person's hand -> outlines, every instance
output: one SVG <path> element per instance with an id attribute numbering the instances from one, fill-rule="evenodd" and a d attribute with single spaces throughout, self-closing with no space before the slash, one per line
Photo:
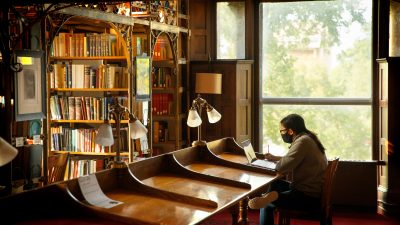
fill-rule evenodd
<path id="1" fill-rule="evenodd" d="M 273 161 L 277 161 L 278 160 L 276 155 L 275 157 L 274 155 L 270 153 L 267 153 L 264 155 L 266 160 Z"/>

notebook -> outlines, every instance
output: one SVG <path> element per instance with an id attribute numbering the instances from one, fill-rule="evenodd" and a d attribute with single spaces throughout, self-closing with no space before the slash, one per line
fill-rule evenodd
<path id="1" fill-rule="evenodd" d="M 242 142 L 242 143 L 246 157 L 248 160 L 249 164 L 255 166 L 265 168 L 269 170 L 275 170 L 276 166 L 276 163 L 271 161 L 261 159 L 257 159 L 254 150 L 250 141 L 251 140 L 246 140 Z"/>

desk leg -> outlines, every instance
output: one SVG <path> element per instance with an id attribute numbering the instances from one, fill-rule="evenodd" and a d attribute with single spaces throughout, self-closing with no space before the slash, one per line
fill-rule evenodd
<path id="1" fill-rule="evenodd" d="M 232 220 L 232 224 L 235 225 L 247 225 L 249 224 L 248 217 L 248 204 L 249 198 L 247 197 L 243 199 L 238 203 L 238 204 L 231 208 Z"/>

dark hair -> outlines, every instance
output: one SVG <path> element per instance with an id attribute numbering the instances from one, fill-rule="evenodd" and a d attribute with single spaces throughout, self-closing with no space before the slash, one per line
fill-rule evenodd
<path id="1" fill-rule="evenodd" d="M 290 129 L 291 129 L 298 134 L 301 133 L 305 133 L 311 137 L 315 142 L 322 153 L 326 152 L 325 151 L 325 148 L 320 141 L 314 132 L 311 131 L 306 128 L 304 120 L 300 115 L 296 114 L 290 114 L 282 119 L 280 122 L 285 128 Z"/>

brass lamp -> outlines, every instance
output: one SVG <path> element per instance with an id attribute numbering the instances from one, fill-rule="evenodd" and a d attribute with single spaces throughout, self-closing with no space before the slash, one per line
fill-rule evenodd
<path id="1" fill-rule="evenodd" d="M 206 100 L 202 98 L 200 94 L 221 94 L 222 74 L 216 73 L 196 73 L 196 85 L 195 92 L 197 93 L 197 97 L 192 101 L 192 105 L 190 110 L 188 114 L 187 125 L 190 127 L 197 127 L 198 131 L 198 139 L 192 143 L 192 146 L 205 145 L 206 142 L 203 140 L 201 140 L 201 127 L 202 121 L 200 116 L 203 108 L 206 108 L 207 112 L 208 119 L 210 123 L 214 123 L 218 122 L 221 118 L 221 114 L 210 105 Z"/>
<path id="2" fill-rule="evenodd" d="M 129 115 L 129 121 L 130 139 L 136 139 L 142 137 L 146 135 L 148 130 L 132 113 L 130 113 L 128 109 L 120 104 L 115 100 L 108 115 L 112 115 L 115 121 L 116 127 L 116 133 L 113 137 L 112 128 L 108 120 L 103 124 L 99 127 L 98 132 L 95 138 L 95 143 L 104 146 L 110 146 L 114 144 L 116 154 L 116 158 L 111 167 L 114 168 L 121 168 L 126 167 L 125 162 L 121 160 L 120 151 L 121 151 L 120 146 L 120 123 L 124 115 Z M 118 141 L 114 143 L 114 139 Z"/>

